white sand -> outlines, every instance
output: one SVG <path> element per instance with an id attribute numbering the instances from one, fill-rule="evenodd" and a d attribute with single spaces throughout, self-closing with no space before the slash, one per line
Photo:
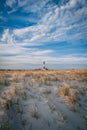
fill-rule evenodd
<path id="1" fill-rule="evenodd" d="M 0 78 L 0 125 L 2 125 L 3 129 L 6 129 L 6 127 L 10 130 L 87 130 L 87 81 L 83 80 L 84 74 L 85 73 L 80 73 L 78 77 L 76 73 L 76 77 L 71 74 L 73 73 L 68 73 L 48 72 L 42 71 L 40 74 L 37 70 L 37 72 L 33 72 L 29 75 L 23 72 L 24 73 L 21 72 L 17 73 L 17 80 L 12 80 L 14 75 L 11 73 L 9 79 L 8 76 L 6 77 L 9 82 L 9 84 L 4 84 L 4 86 L 1 80 L 5 77 Z M 66 86 L 70 87 L 69 88 L 69 91 L 67 95 L 61 95 L 60 92 L 61 88 Z M 73 95 L 76 101 L 72 102 L 68 99 L 72 94 Z M 87 73 L 84 75 L 87 76 Z"/>

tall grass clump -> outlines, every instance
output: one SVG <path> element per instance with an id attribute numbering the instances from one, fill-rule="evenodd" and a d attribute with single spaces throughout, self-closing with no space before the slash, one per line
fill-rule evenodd
<path id="1" fill-rule="evenodd" d="M 37 120 L 38 118 L 38 113 L 36 105 L 33 105 L 32 108 L 32 117 L 36 118 Z"/>
<path id="2" fill-rule="evenodd" d="M 68 96 L 69 92 L 69 87 L 62 87 L 60 90 L 60 95 L 63 96 Z"/>
<path id="3" fill-rule="evenodd" d="M 12 100 L 11 99 L 7 99 L 5 106 L 6 110 L 9 110 L 12 106 Z"/>
<path id="4" fill-rule="evenodd" d="M 6 77 L 2 76 L 4 77 L 0 77 L 0 85 L 5 86 L 9 86 L 10 84 L 10 80 Z"/>

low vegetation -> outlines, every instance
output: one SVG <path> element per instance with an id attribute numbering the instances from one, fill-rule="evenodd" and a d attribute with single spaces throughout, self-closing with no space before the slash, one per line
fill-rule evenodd
<path id="1" fill-rule="evenodd" d="M 33 117 L 37 119 L 38 119 L 38 113 L 37 106 L 34 104 L 32 107 L 32 114 L 31 112 L 32 116 Z"/>
<path id="2" fill-rule="evenodd" d="M 56 71 L 44 70 L 35 70 L 33 71 L 0 71 L 0 130 L 19 130 L 21 129 L 26 130 L 31 129 L 29 130 L 40 129 L 48 129 L 52 130 L 53 129 L 58 130 L 68 129 L 72 130 L 78 128 L 80 129 L 78 130 L 86 130 L 87 128 L 87 113 L 86 115 L 87 107 L 87 70 L 60 70 Z"/>

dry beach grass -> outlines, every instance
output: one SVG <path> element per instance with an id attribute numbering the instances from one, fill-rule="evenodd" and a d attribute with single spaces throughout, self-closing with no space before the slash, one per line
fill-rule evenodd
<path id="1" fill-rule="evenodd" d="M 48 70 L 32 70 L 28 71 L 24 70 L 20 71 L 16 70 L 12 71 L 8 71 L 2 70 L 4 71 L 0 71 L 0 130 L 20 130 L 18 129 L 25 130 L 78 130 L 87 130 L 87 70 L 52 70 L 54 71 Z"/>

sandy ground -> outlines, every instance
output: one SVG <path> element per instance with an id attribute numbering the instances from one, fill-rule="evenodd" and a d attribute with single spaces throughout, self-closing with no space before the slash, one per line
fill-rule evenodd
<path id="1" fill-rule="evenodd" d="M 0 130 L 87 130 L 87 70 L 61 70 L 59 71 L 0 71 Z"/>

